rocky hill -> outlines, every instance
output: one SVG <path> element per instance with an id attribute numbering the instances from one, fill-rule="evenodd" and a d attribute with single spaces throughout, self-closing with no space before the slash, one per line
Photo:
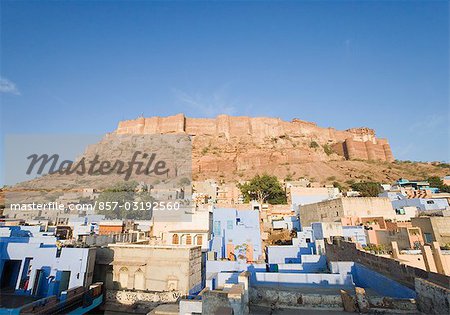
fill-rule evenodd
<path id="1" fill-rule="evenodd" d="M 377 138 L 374 130 L 367 128 L 354 128 L 342 131 L 331 128 L 322 128 L 313 123 L 295 119 L 290 122 L 275 118 L 256 118 L 221 115 L 213 119 L 191 118 L 179 114 L 174 116 L 143 118 L 120 122 L 115 133 L 120 134 L 187 134 L 192 136 L 193 177 L 197 180 L 213 178 L 225 181 L 245 180 L 256 174 L 264 172 L 275 175 L 282 179 L 287 178 L 297 179 L 304 177 L 323 183 L 361 181 L 370 181 L 391 182 L 401 177 L 410 178 L 422 178 L 434 175 L 442 176 L 449 172 L 448 168 L 436 166 L 430 163 L 411 163 L 395 162 L 387 139 Z"/>
<path id="2" fill-rule="evenodd" d="M 395 161 L 387 139 L 377 138 L 374 130 L 367 128 L 354 128 L 346 130 L 337 130 L 333 128 L 322 128 L 313 123 L 295 119 L 289 122 L 274 118 L 256 118 L 221 115 L 213 119 L 189 118 L 180 113 L 176 116 L 143 118 L 119 122 L 118 127 L 114 132 L 108 134 L 98 143 L 88 147 L 80 157 L 90 160 L 97 154 L 114 164 L 118 158 L 128 162 L 135 151 L 158 152 L 158 156 L 169 162 L 170 168 L 175 174 L 170 175 L 171 182 L 176 184 L 184 178 L 190 178 L 191 173 L 194 180 L 214 179 L 226 182 L 231 182 L 249 179 L 257 174 L 266 173 L 275 175 L 280 179 L 294 180 L 304 178 L 324 184 L 338 183 L 345 186 L 353 182 L 364 181 L 392 182 L 400 178 L 419 179 L 435 176 L 443 176 L 450 173 L 449 165 L 436 163 L 418 163 Z M 29 190 L 36 191 L 39 195 L 44 190 L 48 191 L 93 188 L 101 189 L 112 186 L 117 181 L 124 178 L 114 173 L 110 176 L 84 176 L 51 174 L 16 185 L 14 189 L 23 190 L 29 196 Z M 154 185 L 162 179 L 138 176 L 133 179 Z M 177 155 L 165 149 L 169 147 L 175 148 Z M 172 141 L 171 145 L 164 144 L 164 141 Z M 161 181 L 168 183 L 168 177 Z M 181 142 L 185 147 L 178 147 Z"/>

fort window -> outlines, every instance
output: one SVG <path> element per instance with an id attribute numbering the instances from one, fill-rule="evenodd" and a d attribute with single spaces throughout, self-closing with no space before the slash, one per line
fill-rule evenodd
<path id="1" fill-rule="evenodd" d="M 186 240 L 186 245 L 191 245 L 192 243 L 192 237 L 189 233 L 189 235 L 187 235 Z"/>
<path id="2" fill-rule="evenodd" d="M 197 238 L 197 245 L 202 245 L 202 235 L 198 235 Z"/>

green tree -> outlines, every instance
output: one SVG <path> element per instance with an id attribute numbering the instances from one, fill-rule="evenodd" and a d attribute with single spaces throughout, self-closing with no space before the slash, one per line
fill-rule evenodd
<path id="1" fill-rule="evenodd" d="M 241 191 L 244 196 L 246 203 L 252 200 L 256 200 L 260 203 L 268 202 L 270 204 L 285 204 L 287 201 L 286 194 L 283 188 L 278 180 L 276 176 L 271 176 L 267 174 L 257 175 L 245 184 L 239 184 L 238 187 Z"/>
<path id="2" fill-rule="evenodd" d="M 430 187 L 434 187 L 439 189 L 441 192 L 445 192 L 450 193 L 450 187 L 449 185 L 445 185 L 441 179 L 437 176 L 432 176 L 427 179 L 430 185 Z"/>
<path id="3" fill-rule="evenodd" d="M 379 193 L 383 192 L 382 191 L 382 188 L 380 184 L 381 183 L 373 182 L 362 182 L 358 183 L 353 183 L 351 186 L 352 189 L 358 191 L 362 197 L 377 197 Z"/>

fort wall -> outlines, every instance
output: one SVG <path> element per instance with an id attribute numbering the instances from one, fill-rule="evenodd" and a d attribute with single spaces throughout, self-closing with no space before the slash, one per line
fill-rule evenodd
<path id="1" fill-rule="evenodd" d="M 190 118 L 181 113 L 173 116 L 163 117 L 138 118 L 134 120 L 120 121 L 116 133 L 119 134 L 171 134 L 184 133 L 194 136 L 207 136 L 224 138 L 228 140 L 233 139 L 249 139 L 255 143 L 259 143 L 269 139 L 285 137 L 303 138 L 310 141 L 315 141 L 321 144 L 332 144 L 334 151 L 348 159 L 393 161 L 394 160 L 389 144 L 386 139 L 380 139 L 376 138 L 374 130 L 364 127 L 345 130 L 337 130 L 333 128 L 322 128 L 311 122 L 295 119 L 290 122 L 275 118 L 255 117 L 220 115 L 215 118 Z"/>

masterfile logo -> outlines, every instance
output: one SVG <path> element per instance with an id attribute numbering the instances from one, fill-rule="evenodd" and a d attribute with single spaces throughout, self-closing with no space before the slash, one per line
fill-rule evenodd
<path id="1" fill-rule="evenodd" d="M 6 204 L 14 211 L 59 211 L 87 213 L 100 213 L 109 218 L 151 219 L 156 211 L 166 220 L 182 220 L 175 215 L 191 204 L 192 186 L 192 147 L 191 138 L 186 135 L 119 135 L 112 133 L 101 138 L 93 136 L 75 135 L 11 135 L 6 138 L 6 179 L 11 186 L 6 195 Z M 48 206 L 56 203 L 64 204 L 64 210 Z M 34 201 L 31 207 L 29 201 Z"/>
<path id="2" fill-rule="evenodd" d="M 169 173 L 169 169 L 167 169 L 165 160 L 156 160 L 156 153 L 144 153 L 140 151 L 134 152 L 130 161 L 125 161 L 117 159 L 113 162 L 106 160 L 101 162 L 99 154 L 95 155 L 92 160 L 88 160 L 84 157 L 77 162 L 69 160 L 62 160 L 58 166 L 60 156 L 57 154 L 50 155 L 46 154 L 39 155 L 34 153 L 26 158 L 30 160 L 30 164 L 26 172 L 27 175 L 31 174 L 36 166 L 38 175 L 42 175 L 47 165 L 49 165 L 48 170 L 49 174 L 71 175 L 72 174 L 82 175 L 86 174 L 91 175 L 97 174 L 104 175 L 109 175 L 115 172 L 120 175 L 124 175 L 124 180 L 128 181 L 134 172 L 138 175 L 144 174 L 147 175 L 153 174 L 158 175 L 164 175 Z M 141 156 L 146 162 L 137 160 Z"/>

